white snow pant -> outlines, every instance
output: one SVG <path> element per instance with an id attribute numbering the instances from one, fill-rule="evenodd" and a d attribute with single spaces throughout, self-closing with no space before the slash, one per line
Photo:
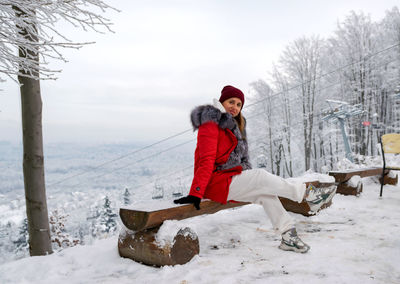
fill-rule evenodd
<path id="1" fill-rule="evenodd" d="M 306 191 L 306 185 L 303 183 L 293 184 L 280 177 L 272 174 L 263 169 L 251 169 L 244 171 L 240 174 L 233 177 L 229 190 L 228 200 L 232 200 L 245 202 L 249 202 L 262 205 L 266 213 L 270 219 L 274 229 L 275 229 L 282 233 L 294 227 L 295 223 L 293 219 L 284 208 L 278 197 L 284 197 L 298 202 L 302 202 Z"/>

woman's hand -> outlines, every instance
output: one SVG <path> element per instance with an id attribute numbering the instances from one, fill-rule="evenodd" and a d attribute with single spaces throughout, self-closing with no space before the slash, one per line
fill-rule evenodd
<path id="1" fill-rule="evenodd" d="M 189 195 L 188 196 L 178 199 L 174 200 L 174 203 L 177 204 L 193 204 L 196 209 L 199 210 L 200 210 L 200 206 L 201 198 L 195 196 Z"/>

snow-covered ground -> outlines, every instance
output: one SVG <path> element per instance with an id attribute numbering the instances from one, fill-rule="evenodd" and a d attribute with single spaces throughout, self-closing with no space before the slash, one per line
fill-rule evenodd
<path id="1" fill-rule="evenodd" d="M 119 257 L 117 249 L 118 236 L 96 241 L 91 245 L 73 247 L 48 256 L 26 258 L 2 264 L 0 268 L 0 283 L 230 283 L 400 283 L 400 186 L 385 186 L 383 198 L 379 198 L 379 185 L 374 178 L 363 178 L 364 190 L 360 197 L 336 195 L 331 206 L 313 217 L 292 214 L 298 222 L 298 230 L 301 238 L 311 246 L 311 250 L 305 255 L 282 251 L 277 248 L 279 241 L 261 207 L 257 205 L 249 205 L 239 208 L 222 211 L 212 215 L 201 216 L 179 221 L 168 221 L 162 226 L 167 226 L 167 230 L 174 230 L 178 227 L 190 226 L 198 235 L 200 242 L 200 254 L 184 265 L 158 268 L 142 265 L 131 260 Z"/>

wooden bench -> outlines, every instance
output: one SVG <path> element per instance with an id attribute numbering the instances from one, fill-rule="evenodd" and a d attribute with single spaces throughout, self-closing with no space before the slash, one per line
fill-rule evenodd
<path id="1" fill-rule="evenodd" d="M 330 171 L 329 175 L 334 177 L 337 185 L 337 191 L 335 192 L 345 195 L 352 195 L 359 196 L 363 189 L 363 185 L 361 181 L 359 181 L 355 184 L 352 182 L 350 182 L 351 178 L 355 176 L 359 176 L 361 178 L 372 176 L 378 176 L 382 175 L 382 168 L 374 167 L 369 168 L 365 168 L 353 169 L 338 171 Z M 385 184 L 389 184 L 396 185 L 398 181 L 398 176 L 392 177 L 388 176 L 389 170 L 387 170 L 384 177 L 383 182 Z"/>
<path id="2" fill-rule="evenodd" d="M 180 220 L 205 214 L 211 214 L 226 209 L 245 205 L 249 203 L 230 202 L 223 204 L 207 200 L 201 202 L 199 211 L 191 204 L 183 205 L 150 211 L 136 210 L 124 208 L 120 208 L 120 218 L 128 230 L 122 230 L 119 237 L 118 248 L 120 256 L 128 258 L 147 265 L 158 266 L 182 264 L 186 263 L 199 253 L 199 242 L 196 233 L 187 227 L 177 232 L 173 241 L 169 244 L 157 245 L 156 238 L 157 232 L 164 221 L 169 220 Z"/>
<path id="3" fill-rule="evenodd" d="M 119 255 L 147 265 L 158 266 L 182 264 L 186 263 L 199 253 L 199 241 L 197 235 L 189 227 L 184 228 L 177 232 L 172 242 L 164 244 L 157 243 L 156 237 L 162 223 L 167 220 L 180 220 L 205 214 L 211 214 L 222 210 L 250 204 L 245 202 L 229 202 L 226 204 L 222 204 L 212 201 L 206 200 L 201 202 L 200 206 L 201 210 L 196 210 L 192 204 L 184 205 L 175 205 L 170 201 L 167 203 L 165 208 L 161 208 L 149 210 L 145 210 L 125 208 L 120 208 L 120 218 L 127 229 L 123 229 L 119 235 L 118 244 Z M 300 203 L 284 198 L 279 198 L 286 210 L 306 216 L 313 215 L 306 201 Z M 318 181 L 306 182 L 306 185 L 312 184 L 317 187 L 322 187 L 335 186 L 334 183 L 321 183 Z M 331 206 L 331 202 L 322 207 L 321 209 Z"/>

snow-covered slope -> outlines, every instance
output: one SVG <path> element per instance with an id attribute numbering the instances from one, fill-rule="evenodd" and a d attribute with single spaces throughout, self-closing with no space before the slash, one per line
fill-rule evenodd
<path id="1" fill-rule="evenodd" d="M 313 217 L 309 217 L 293 214 L 298 222 L 298 230 L 301 238 L 312 247 L 308 254 L 298 254 L 278 250 L 279 238 L 271 229 L 271 225 L 260 206 L 254 205 L 219 212 L 213 215 L 201 216 L 181 221 L 169 221 L 164 225 L 167 232 L 181 226 L 189 226 L 198 233 L 200 241 L 200 254 L 187 264 L 170 267 L 157 268 L 145 266 L 128 259 L 119 257 L 117 249 L 117 237 L 96 241 L 91 245 L 73 247 L 48 256 L 26 258 L 0 265 L 0 283 L 197 283 L 365 283 L 400 283 L 400 209 L 400 186 L 385 186 L 384 197 L 379 199 L 379 186 L 373 178 L 364 178 L 364 191 L 360 197 L 336 195 L 332 206 Z"/>

